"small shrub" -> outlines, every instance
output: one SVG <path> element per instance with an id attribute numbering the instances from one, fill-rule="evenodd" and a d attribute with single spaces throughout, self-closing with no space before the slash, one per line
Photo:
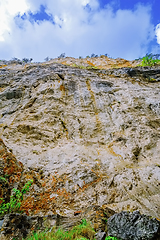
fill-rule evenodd
<path id="1" fill-rule="evenodd" d="M 33 59 L 32 58 L 28 59 L 29 58 L 24 58 L 21 60 L 25 63 L 31 63 L 31 62 Z"/>
<path id="2" fill-rule="evenodd" d="M 6 178 L 0 176 L 0 182 L 7 182 Z"/>
<path id="3" fill-rule="evenodd" d="M 0 205 L 0 216 L 2 216 L 8 213 L 17 212 L 19 212 L 20 206 L 21 208 L 21 203 L 23 199 L 23 195 L 28 191 L 29 191 L 29 188 L 33 182 L 33 180 L 29 180 L 31 181 L 28 181 L 22 189 L 21 191 L 17 189 L 14 188 L 12 191 L 13 191 L 13 193 L 10 197 L 10 202 L 6 203 L 3 203 L 5 202 L 3 198 L 0 198 L 0 199 L 2 202 Z M 1 178 L 2 180 L 2 177 Z"/>
<path id="4" fill-rule="evenodd" d="M 65 58 L 65 53 L 61 53 L 63 54 L 59 54 L 61 55 L 57 57 L 59 58 Z"/>
<path id="5" fill-rule="evenodd" d="M 154 59 L 152 55 L 153 54 L 146 54 L 146 56 L 142 58 L 141 66 L 153 66 L 159 63 L 160 63 L 160 60 L 158 59 Z"/>
<path id="6" fill-rule="evenodd" d="M 91 58 L 94 58 L 96 56 L 93 52 L 91 55 Z"/>
<path id="7" fill-rule="evenodd" d="M 21 61 L 21 60 L 15 57 L 13 57 L 12 60 L 15 61 Z"/>

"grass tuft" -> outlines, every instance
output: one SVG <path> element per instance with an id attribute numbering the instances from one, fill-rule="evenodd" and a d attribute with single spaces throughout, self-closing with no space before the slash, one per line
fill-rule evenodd
<path id="1" fill-rule="evenodd" d="M 119 240 L 115 237 L 113 237 L 109 236 L 104 239 L 106 240 Z"/>
<path id="2" fill-rule="evenodd" d="M 77 226 L 73 227 L 74 228 L 69 231 L 65 231 L 62 229 L 58 229 L 57 231 L 53 230 L 48 232 L 43 231 L 45 232 L 34 233 L 30 236 L 25 239 L 28 240 L 58 240 L 56 239 L 63 240 L 94 240 L 95 231 L 94 230 L 91 226 L 90 222 L 89 224 L 85 219 L 83 219 L 81 224 Z"/>

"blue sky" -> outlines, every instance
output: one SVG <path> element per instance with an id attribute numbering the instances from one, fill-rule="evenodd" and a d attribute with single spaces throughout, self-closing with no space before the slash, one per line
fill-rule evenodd
<path id="1" fill-rule="evenodd" d="M 54 58 L 65 52 L 66 56 L 77 57 L 81 56 L 84 57 L 93 53 L 98 54 L 107 54 L 114 58 L 120 57 L 130 60 L 144 56 L 147 53 L 160 53 L 160 7 L 159 0 L 108 0 L 0 0 L 0 59 L 11 59 L 14 57 L 21 58 L 33 58 L 34 61 L 43 61 L 45 57 Z"/>

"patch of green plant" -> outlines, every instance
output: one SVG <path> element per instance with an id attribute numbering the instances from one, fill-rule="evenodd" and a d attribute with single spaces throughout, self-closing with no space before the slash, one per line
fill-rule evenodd
<path id="1" fill-rule="evenodd" d="M 106 224 L 107 222 L 107 218 L 102 218 L 102 219 Z"/>
<path id="2" fill-rule="evenodd" d="M 85 66 L 76 64 L 72 64 L 72 67 L 76 67 L 82 69 L 100 69 L 98 67 L 94 66 Z"/>
<path id="3" fill-rule="evenodd" d="M 91 224 L 84 219 L 83 219 L 81 224 L 74 227 L 69 231 L 64 231 L 63 229 L 59 229 L 56 231 L 54 230 L 46 232 L 39 232 L 34 233 L 30 236 L 25 239 L 28 240 L 65 240 L 94 240 L 95 232 L 93 228 L 92 229 Z"/>
<path id="4" fill-rule="evenodd" d="M 82 65 L 78 65 L 79 68 L 83 69 L 87 68 L 86 67 Z"/>
<path id="5" fill-rule="evenodd" d="M 7 182 L 6 178 L 0 176 L 0 181 L 3 182 Z"/>
<path id="6" fill-rule="evenodd" d="M 146 56 L 142 58 L 141 66 L 153 66 L 160 63 L 160 60 L 158 59 L 153 59 L 152 54 L 146 54 Z"/>
<path id="7" fill-rule="evenodd" d="M 72 67 L 78 67 L 76 68 L 86 69 L 86 67 L 82 65 L 72 64 Z"/>
<path id="8" fill-rule="evenodd" d="M 115 237 L 114 237 L 109 236 L 104 239 L 106 240 L 120 240 L 118 239 Z"/>
<path id="9" fill-rule="evenodd" d="M 5 202 L 3 198 L 0 198 L 0 200 L 3 202 L 0 205 L 0 216 L 2 216 L 8 213 L 19 212 L 20 206 L 21 208 L 21 203 L 23 199 L 23 195 L 28 191 L 30 187 L 33 182 L 33 180 L 29 180 L 31 181 L 28 181 L 22 189 L 21 191 L 17 189 L 13 188 L 12 192 L 14 193 L 10 196 L 10 202 L 6 203 Z"/>
<path id="10" fill-rule="evenodd" d="M 94 66 L 87 66 L 86 69 L 98 69 L 98 67 Z"/>

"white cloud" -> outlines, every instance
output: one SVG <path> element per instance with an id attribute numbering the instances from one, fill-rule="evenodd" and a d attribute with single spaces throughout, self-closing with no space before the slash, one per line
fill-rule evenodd
<path id="1" fill-rule="evenodd" d="M 157 39 L 157 43 L 160 44 L 160 25 L 159 23 L 156 27 L 155 34 L 156 32 Z"/>
<path id="2" fill-rule="evenodd" d="M 88 55 L 92 53 L 101 54 L 107 53 L 113 57 L 123 57 L 129 59 L 133 59 L 146 54 L 149 42 L 154 38 L 154 26 L 150 23 L 151 15 L 149 6 L 138 5 L 134 10 L 122 10 L 114 11 L 113 6 L 108 4 L 104 9 L 100 9 L 98 0 L 15 0 L 4 0 L 4 3 L 0 3 L 0 20 L 3 19 L 3 23 L 0 27 L 0 58 L 8 58 L 17 57 L 21 58 L 26 57 L 31 57 L 36 61 L 42 61 L 47 56 L 52 57 L 56 57 L 64 52 L 69 56 L 73 56 L 75 57 Z M 29 22 L 29 11 L 35 14 L 40 10 L 40 5 L 44 5 L 46 9 L 46 13 L 53 17 L 55 24 L 48 21 Z M 24 20 L 15 16 L 22 15 L 26 13 L 27 18 Z M 4 48 L 9 49 L 9 52 L 5 52 Z"/>
<path id="3" fill-rule="evenodd" d="M 0 2 L 0 24 L 0 41 L 5 41 L 5 34 L 10 31 L 12 30 L 11 27 L 11 22 L 12 22 L 14 17 L 18 14 L 22 15 L 24 13 L 29 9 L 28 2 L 27 4 L 26 0 L 5 0 L 2 2 Z"/>

